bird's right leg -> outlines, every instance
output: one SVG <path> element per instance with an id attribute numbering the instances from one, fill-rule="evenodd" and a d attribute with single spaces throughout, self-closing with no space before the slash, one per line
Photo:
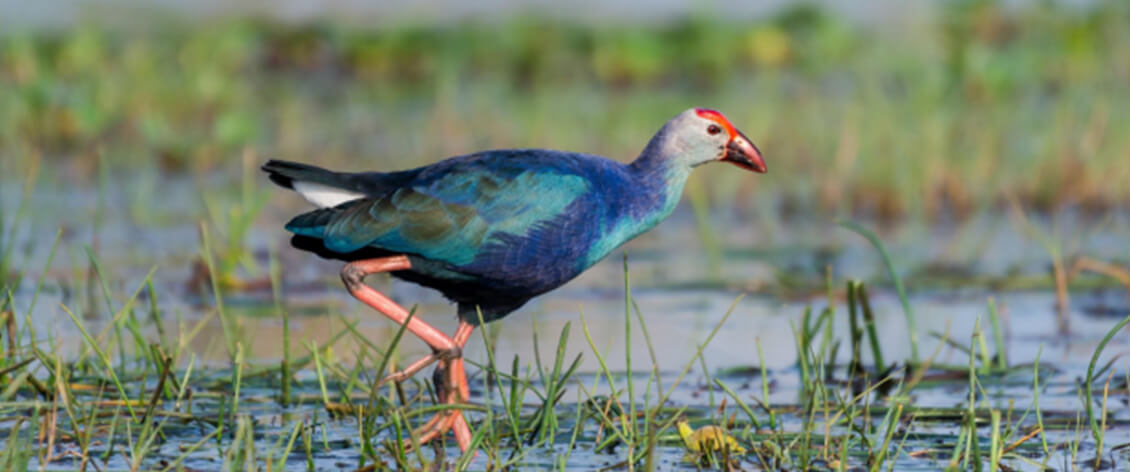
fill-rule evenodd
<path id="1" fill-rule="evenodd" d="M 405 255 L 356 261 L 344 265 L 341 273 L 341 278 L 353 296 L 404 327 L 428 344 L 433 353 L 411 364 L 403 370 L 392 374 L 379 382 L 378 386 L 389 380 L 402 380 L 435 362 L 440 361 L 439 371 L 444 380 L 437 385 L 442 389 L 440 400 L 445 403 L 455 405 L 467 400 L 469 395 L 462 358 L 462 349 L 474 327 L 468 323 L 461 321 L 453 339 L 420 319 L 410 316 L 409 312 L 386 296 L 363 283 L 363 279 L 369 274 L 411 269 L 411 263 Z M 419 442 L 426 442 L 450 430 L 454 430 L 457 441 L 461 449 L 467 451 L 470 441 L 470 430 L 459 409 L 441 412 L 414 432 Z"/>

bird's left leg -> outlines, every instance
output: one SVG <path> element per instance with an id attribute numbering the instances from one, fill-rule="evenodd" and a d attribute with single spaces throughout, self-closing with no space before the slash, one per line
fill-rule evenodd
<path id="1" fill-rule="evenodd" d="M 409 312 L 383 294 L 365 284 L 363 280 L 367 275 L 383 272 L 390 272 L 411 269 L 411 264 L 407 256 L 402 255 L 350 262 L 342 268 L 341 277 L 347 288 L 353 296 L 404 327 L 425 342 L 436 353 L 448 352 L 454 357 L 458 356 L 459 349 L 451 338 L 419 318 L 410 316 Z"/>

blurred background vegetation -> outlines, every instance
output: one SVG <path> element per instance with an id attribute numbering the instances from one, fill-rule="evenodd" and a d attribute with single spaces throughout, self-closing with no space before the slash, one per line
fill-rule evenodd
<path id="1" fill-rule="evenodd" d="M 356 170 L 389 170 L 425 164 L 450 155 L 497 147 L 547 147 L 598 153 L 629 161 L 664 120 L 691 106 L 720 108 L 763 149 L 771 170 L 766 178 L 752 178 L 719 166 L 700 174 L 711 203 L 743 212 L 763 210 L 894 217 L 957 218 L 1016 199 L 1041 210 L 1105 211 L 1130 202 L 1130 1 L 1104 0 L 1076 3 L 969 1 L 938 2 L 926 22 L 876 24 L 847 20 L 814 5 L 790 6 L 757 20 L 730 21 L 716 12 L 643 23 L 588 24 L 527 15 L 498 21 L 460 21 L 363 28 L 323 19 L 290 24 L 239 17 L 187 23 L 164 21 L 128 29 L 82 24 L 73 28 L 5 31 L 0 37 L 0 180 L 19 178 L 36 166 L 49 176 L 81 184 L 99 173 L 240 176 L 244 152 Z"/>

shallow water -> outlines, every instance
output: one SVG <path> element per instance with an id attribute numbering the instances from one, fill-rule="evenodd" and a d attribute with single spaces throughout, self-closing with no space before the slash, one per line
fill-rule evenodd
<path id="1" fill-rule="evenodd" d="M 817 313 L 827 304 L 821 284 L 827 268 L 841 297 L 846 278 L 863 278 L 884 285 L 887 277 L 875 252 L 863 238 L 824 220 L 794 220 L 771 214 L 768 221 L 722 209 L 711 220 L 719 250 L 703 245 L 690 210 L 682 207 L 671 220 L 627 246 L 634 299 L 647 326 L 662 387 L 667 391 L 689 362 L 689 372 L 669 398 L 701 422 L 741 413 L 730 400 L 724 414 L 715 413 L 725 393 L 709 385 L 717 374 L 747 402 L 763 401 L 781 409 L 782 432 L 798 432 L 803 419 L 787 407 L 803 399 L 795 332 L 808 305 Z M 1073 420 L 1081 405 L 1076 386 L 1101 338 L 1130 310 L 1130 300 L 1118 287 L 1074 290 L 1069 311 L 1071 334 L 1058 332 L 1055 297 L 1048 284 L 1034 291 L 992 290 L 983 281 L 1020 277 L 1047 278 L 1050 263 L 1045 249 L 1013 221 L 999 214 L 985 214 L 956 227 L 910 222 L 881 232 L 909 285 L 922 357 L 956 369 L 912 390 L 913 407 L 955 408 L 967 405 L 968 383 L 961 370 L 969 356 L 930 333 L 969 346 L 978 323 L 986 324 L 988 298 L 994 298 L 999 309 L 1009 364 L 1018 368 L 1007 376 L 983 378 L 985 396 L 979 406 L 1025 411 L 1033 402 L 1031 365 L 1039 355 L 1041 374 L 1040 406 L 1046 418 Z M 67 359 L 83 353 L 81 334 L 61 304 L 82 315 L 88 331 L 102 334 L 108 325 L 108 309 L 92 283 L 86 247 L 96 256 L 111 292 L 110 306 L 119 309 L 144 281 L 151 268 L 164 330 L 173 337 L 202 322 L 199 333 L 182 347 L 194 355 L 203 377 L 230 378 L 230 359 L 212 299 L 185 288 L 201 246 L 198 221 L 209 220 L 198 193 L 224 188 L 223 182 L 172 180 L 154 186 L 141 179 L 101 191 L 48 182 L 35 188 L 32 210 L 21 217 L 12 269 L 27 272 L 13 298 L 15 312 Z M 526 370 L 534 362 L 535 340 L 542 362 L 551 362 L 563 327 L 572 326 L 564 359 L 582 355 L 576 378 L 567 385 L 559 415 L 569 419 L 590 395 L 611 394 L 592 346 L 599 352 L 622 389 L 630 357 L 637 392 L 646 391 L 653 360 L 638 319 L 632 317 L 631 350 L 627 353 L 621 252 L 617 253 L 577 279 L 492 326 L 497 362 L 505 366 L 517 355 Z M 301 206 L 277 191 L 247 237 L 260 271 L 240 270 L 239 276 L 250 280 L 264 275 L 269 253 L 277 253 L 284 272 L 282 308 L 290 314 L 293 356 L 307 355 L 306 342 L 323 345 L 349 321 L 372 343 L 385 347 L 397 329 L 347 295 L 337 278 L 338 265 L 289 249 L 280 223 Z M 277 387 L 249 383 L 239 409 L 255 420 L 256 445 L 267 451 L 299 421 L 326 418 L 314 372 L 302 371 L 295 394 L 307 401 L 285 409 L 276 402 Z M 224 300 L 249 365 L 276 365 L 282 356 L 282 327 L 268 290 L 227 293 Z M 1126 217 L 1118 214 L 1096 225 L 1085 217 L 1068 214 L 1037 225 L 1060 228 L 1066 250 L 1104 260 L 1125 258 Z M 903 426 L 914 436 L 902 445 L 904 451 L 936 451 L 939 459 L 899 455 L 898 470 L 935 470 L 945 465 L 959 429 L 959 418 L 936 422 L 918 419 Z M 345 419 L 318 423 L 313 456 L 318 468 L 352 470 L 360 461 L 356 421 Z M 888 362 L 910 357 L 906 319 L 893 290 L 871 287 L 878 335 Z M 1110 446 L 1130 443 L 1130 412 L 1125 377 L 1130 369 L 1126 356 L 1114 360 L 1107 451 L 1116 464 L 1127 463 L 1127 447 L 1110 453 Z M 406 305 L 417 304 L 422 317 L 447 332 L 455 329 L 454 309 L 432 291 L 376 277 L 369 281 Z M 624 452 L 592 452 L 596 421 L 590 421 L 568 463 L 579 470 L 618 464 Z M 171 437 L 150 458 L 171 460 L 212 431 L 200 425 L 178 426 L 169 421 Z M 844 300 L 838 299 L 834 322 L 840 367 L 849 358 L 848 322 Z M 334 344 L 327 362 L 350 369 L 357 361 L 358 343 L 347 337 Z M 675 435 L 659 448 L 661 467 L 691 467 Z M 522 462 L 524 468 L 556 468 L 554 458 L 564 446 L 532 449 Z M 203 471 L 220 466 L 214 445 L 189 455 L 184 465 Z M 473 404 L 493 404 L 480 369 L 471 367 Z M 1085 428 L 1073 426 L 1047 431 L 1049 445 L 1088 436 Z M 0 185 L 0 201 L 7 215 L 15 215 L 21 187 Z M 1130 337 L 1122 333 L 1108 345 L 1100 363 L 1130 351 Z M 464 353 L 475 364 L 488 363 L 483 337 L 475 335 Z M 401 360 L 427 353 L 424 344 L 408 339 L 398 347 Z M 1057 449 L 1047 460 L 1055 468 L 1072 468 L 1070 452 Z M 53 264 L 44 270 L 55 228 L 64 230 Z M 194 411 L 218 411 L 215 397 L 192 399 Z M 696 360 L 695 353 L 731 308 L 732 314 Z M 761 365 L 768 369 L 769 398 L 762 398 Z M 1093 443 L 1083 442 L 1077 460 L 1094 457 Z M 301 468 L 307 457 L 294 451 L 286 464 Z M 127 459 L 110 456 L 106 467 L 128 468 Z M 234 196 L 217 190 L 220 205 L 233 205 Z M 153 341 L 158 329 L 146 323 L 142 334 Z M 1037 458 L 1034 439 L 1019 449 Z M 137 202 L 160 187 L 161 199 Z M 1021 470 L 1036 469 L 1013 459 L 1008 465 Z M 477 457 L 471 468 L 485 468 L 487 457 Z M 35 283 L 42 275 L 45 283 L 36 299 Z M 571 419 L 562 423 L 561 434 L 572 431 Z M 57 460 L 52 467 L 69 468 L 75 464 Z M 870 349 L 863 348 L 863 362 L 870 365 Z M 535 405 L 537 396 L 529 392 L 524 401 Z M 458 449 L 447 447 L 448 458 L 457 456 Z M 1020 426 L 1035 424 L 1030 414 Z M 483 416 L 471 412 L 472 425 Z"/>
<path id="2" fill-rule="evenodd" d="M 779 409 L 783 432 L 800 432 L 802 418 L 788 407 L 801 401 L 801 384 L 791 326 L 798 324 L 803 302 L 785 303 L 762 297 L 745 297 L 738 301 L 730 318 L 704 351 L 705 372 L 697 362 L 670 396 L 669 407 L 689 407 L 688 413 L 706 421 L 742 413 L 731 401 L 723 415 L 714 412 L 726 394 L 711 386 L 711 378 L 718 375 L 748 403 L 763 399 L 756 342 L 764 349 L 770 395 L 766 402 Z M 1031 363 L 1040 352 L 1041 384 L 1040 405 L 1045 421 L 1074 420 L 1080 405 L 1076 384 L 1097 344 L 1115 320 L 1074 312 L 1071 336 L 1056 334 L 1053 295 L 1038 293 L 1004 293 L 995 299 L 1002 311 L 1009 361 L 1018 368 L 1007 376 L 982 378 L 985 395 L 978 408 L 1013 409 L 1013 422 L 1033 404 Z M 361 459 L 356 419 L 329 420 L 320 400 L 315 374 L 307 370 L 298 376 L 301 385 L 294 394 L 308 399 L 301 405 L 283 409 L 276 401 L 277 387 L 249 387 L 241 399 L 240 413 L 256 419 L 257 442 L 265 451 L 292 432 L 294 421 L 321 418 L 321 426 L 315 429 L 315 462 L 321 470 L 353 470 Z M 582 334 L 577 307 L 547 300 L 535 308 L 537 315 L 519 314 L 499 324 L 496 358 L 506 365 L 515 354 L 526 364 L 532 357 L 534 333 L 539 338 L 543 362 L 551 362 L 560 329 L 567 323 L 573 324 L 566 359 L 581 353 L 581 365 L 558 410 L 566 443 L 576 408 L 592 395 L 607 395 L 612 391 L 599 375 L 600 367 Z M 731 295 L 715 292 L 638 290 L 635 294 L 654 344 L 664 390 L 671 385 L 733 301 Z M 912 298 L 922 332 L 947 332 L 955 341 L 969 343 L 975 323 L 986 314 L 983 294 L 963 296 L 924 294 Z M 596 344 L 622 390 L 625 370 L 623 302 L 614 296 L 576 296 L 584 306 L 585 320 Z M 901 444 L 905 454 L 897 460 L 897 470 L 937 470 L 945 465 L 960 429 L 955 418 L 932 421 L 922 418 L 904 425 L 913 436 Z M 889 359 L 906 359 L 905 323 L 896 299 L 883 293 L 873 299 L 885 356 Z M 917 408 L 963 408 L 969 395 L 965 374 L 960 372 L 914 389 L 912 403 Z M 242 328 L 253 335 L 246 338 L 249 355 L 260 363 L 279 357 L 279 320 L 265 317 L 242 317 Z M 1130 443 L 1130 397 L 1123 382 L 1112 395 L 1106 440 L 1110 446 Z M 615 464 L 623 460 L 623 453 L 592 452 L 597 423 L 591 419 L 568 463 L 579 470 Z M 301 339 L 322 343 L 342 325 L 340 319 L 319 314 L 293 317 L 293 329 Z M 386 322 L 341 299 L 341 308 L 359 321 L 357 328 L 380 346 L 395 333 Z M 636 392 L 644 391 L 652 364 L 638 324 L 633 331 L 632 356 Z M 173 439 L 152 455 L 172 459 L 212 430 L 190 426 L 172 430 Z M 210 323 L 189 350 L 213 354 L 216 365 L 223 364 L 222 332 Z M 566 448 L 560 444 L 552 448 L 533 447 L 521 463 L 524 469 L 556 469 L 555 457 Z M 661 467 L 693 469 L 676 437 L 671 437 L 658 449 Z M 481 370 L 472 367 L 472 403 L 497 405 L 497 393 L 488 393 Z M 199 470 L 212 470 L 221 464 L 214 446 L 190 455 L 184 464 Z M 1089 435 L 1085 427 L 1070 425 L 1047 432 L 1047 442 L 1054 445 Z M 969 358 L 956 348 L 942 346 L 933 358 L 935 363 L 964 366 Z M 465 353 L 469 361 L 484 364 L 488 361 L 481 339 L 474 337 Z M 1105 358 L 1130 351 L 1130 338 L 1122 335 L 1108 345 Z M 334 346 L 335 362 L 352 366 L 350 343 L 342 341 Z M 1048 458 L 1048 466 L 1071 469 L 1071 455 L 1061 449 Z M 426 353 L 421 344 L 407 341 L 400 350 L 405 359 Z M 218 411 L 217 399 L 195 400 L 193 411 Z M 941 342 L 923 336 L 921 348 L 924 355 L 932 354 Z M 291 467 L 303 467 L 306 455 L 296 450 L 287 461 Z M 1115 364 L 1115 386 L 1129 367 L 1123 359 Z M 1093 444 L 1083 443 L 1078 460 L 1094 457 Z M 935 451 L 938 459 L 904 456 L 911 451 Z M 1123 465 L 1130 457 L 1124 448 L 1110 456 Z M 59 320 L 59 338 L 68 339 L 67 321 Z M 1018 461 L 1005 461 L 1017 470 L 1037 470 Z M 1025 445 L 1027 453 L 1039 457 L 1035 439 Z M 487 457 L 478 457 L 471 469 L 487 467 Z M 834 329 L 845 334 L 847 326 L 840 316 Z M 203 375 L 225 380 L 228 370 Z M 451 443 L 445 452 L 450 459 L 459 453 Z M 536 396 L 528 394 L 526 404 L 538 405 Z M 1020 426 L 1036 424 L 1030 413 Z M 988 448 L 988 433 L 982 429 L 983 448 Z M 109 461 L 108 467 L 124 467 L 128 464 Z M 843 427 L 834 427 L 832 434 L 848 433 Z M 439 309 L 440 305 L 423 305 L 421 309 Z M 472 413 L 472 425 L 483 415 Z"/>

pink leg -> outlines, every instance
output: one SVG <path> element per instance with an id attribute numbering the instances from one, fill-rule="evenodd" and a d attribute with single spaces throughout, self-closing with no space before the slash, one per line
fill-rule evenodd
<path id="1" fill-rule="evenodd" d="M 391 373 L 378 381 L 374 388 L 378 388 L 389 382 L 401 382 L 409 378 L 428 366 L 440 360 L 439 356 L 434 354 L 430 354 L 414 362 L 408 366 L 398 371 Z"/>
<path id="2" fill-rule="evenodd" d="M 454 415 L 455 421 L 452 428 L 456 438 L 457 443 L 459 444 L 462 451 L 466 452 L 470 446 L 472 438 L 472 434 L 466 421 L 462 413 Z"/>
<path id="3" fill-rule="evenodd" d="M 394 372 L 383 378 L 375 386 L 379 387 L 390 381 L 400 382 L 409 378 L 416 373 L 435 362 L 440 361 L 442 356 L 437 354 L 430 354 L 414 362 L 408 366 L 398 371 Z M 461 349 L 464 347 L 470 335 L 473 330 L 473 326 L 468 323 L 461 321 L 454 336 L 452 337 L 453 343 Z M 460 389 L 464 399 L 469 399 L 469 391 L 466 389 Z M 462 363 L 461 358 L 456 358 L 461 365 Z M 465 386 L 465 382 L 461 386 Z"/>
<path id="4" fill-rule="evenodd" d="M 453 374 L 458 381 L 458 388 L 464 402 L 470 398 L 469 387 L 466 377 L 465 366 L 462 356 L 452 360 L 452 368 L 455 372 Z M 466 344 L 474 328 L 470 323 L 460 320 L 459 325 L 453 337 L 453 341 L 462 349 Z"/>
<path id="5" fill-rule="evenodd" d="M 402 325 L 406 325 L 406 329 L 419 337 L 435 351 L 445 351 L 454 349 L 455 345 L 452 339 L 427 323 L 415 317 L 409 320 L 409 312 L 384 295 L 363 283 L 364 277 L 374 273 L 386 272 L 411 269 L 411 264 L 406 256 L 393 256 L 389 257 L 357 261 L 345 265 L 340 275 L 351 294 L 358 299 L 390 318 L 395 322 Z"/>
<path id="6" fill-rule="evenodd" d="M 357 261 L 346 264 L 341 273 L 342 279 L 353 296 L 398 323 L 420 338 L 432 348 L 433 353 L 414 362 L 407 367 L 380 380 L 375 388 L 390 380 L 402 381 L 436 361 L 444 371 L 441 402 L 456 406 L 469 399 L 469 391 L 462 354 L 462 350 L 473 331 L 473 325 L 461 320 L 453 337 L 449 337 L 425 322 L 415 317 L 409 318 L 409 312 L 384 295 L 363 283 L 364 276 L 376 273 L 411 269 L 411 263 L 405 255 Z M 441 436 L 449 430 L 453 431 L 460 449 L 465 452 L 470 448 L 471 436 L 470 429 L 459 409 L 442 411 L 412 433 L 420 444 Z"/>

